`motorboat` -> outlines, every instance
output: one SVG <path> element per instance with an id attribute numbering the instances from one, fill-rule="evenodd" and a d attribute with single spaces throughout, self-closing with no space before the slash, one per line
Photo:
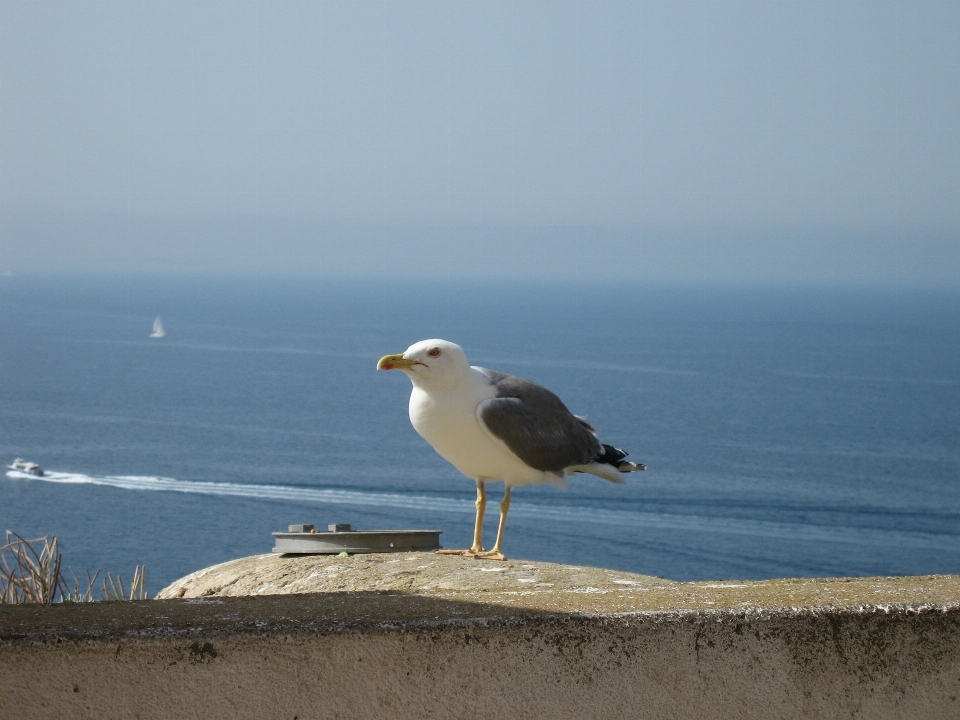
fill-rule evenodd
<path id="1" fill-rule="evenodd" d="M 13 470 L 24 472 L 41 477 L 45 475 L 45 471 L 39 464 L 25 460 L 21 458 L 17 458 L 11 463 L 7 467 Z"/>

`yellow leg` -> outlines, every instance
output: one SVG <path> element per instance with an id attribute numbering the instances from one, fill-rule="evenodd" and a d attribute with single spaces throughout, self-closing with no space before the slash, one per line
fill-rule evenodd
<path id="1" fill-rule="evenodd" d="M 477 555 L 483 552 L 482 541 L 483 522 L 485 513 L 486 503 L 485 483 L 477 481 L 477 486 L 476 513 L 474 536 L 473 544 L 470 549 L 462 554 L 469 556 Z"/>
<path id="2" fill-rule="evenodd" d="M 506 559 L 502 553 L 501 548 L 502 539 L 507 515 L 510 505 L 511 487 L 506 485 L 504 497 L 500 504 L 500 518 L 495 546 L 488 552 L 480 554 L 479 557 L 486 559 L 504 560 Z"/>

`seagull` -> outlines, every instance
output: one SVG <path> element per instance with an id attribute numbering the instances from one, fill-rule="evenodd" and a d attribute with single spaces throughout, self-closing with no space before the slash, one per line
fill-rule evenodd
<path id="1" fill-rule="evenodd" d="M 470 366 L 460 345 L 435 338 L 412 344 L 404 353 L 384 356 L 378 361 L 377 370 L 401 370 L 413 381 L 408 413 L 413 427 L 442 457 L 477 484 L 475 535 L 470 550 L 451 550 L 442 552 L 504 561 L 502 542 L 512 487 L 547 483 L 566 489 L 566 477 L 578 472 L 588 473 L 617 484 L 625 482 L 622 474 L 645 469 L 645 465 L 624 460 L 628 453 L 599 441 L 596 430 L 583 418 L 572 414 L 554 393 L 530 381 L 481 367 Z M 485 483 L 500 481 L 505 483 L 496 542 L 490 551 L 483 550 L 482 527 L 486 504 Z"/>

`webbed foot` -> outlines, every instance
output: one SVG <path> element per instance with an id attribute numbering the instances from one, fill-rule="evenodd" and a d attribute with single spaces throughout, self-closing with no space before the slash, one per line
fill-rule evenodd
<path id="1" fill-rule="evenodd" d="M 495 549 L 490 551 L 476 554 L 476 558 L 484 559 L 502 561 L 506 561 L 506 557 L 502 553 L 501 551 Z"/>
<path id="2" fill-rule="evenodd" d="M 456 555 L 466 557 L 479 557 L 485 552 L 481 546 L 480 548 L 472 548 L 463 550 L 459 549 L 440 549 L 434 552 L 437 554 L 450 555 Z"/>

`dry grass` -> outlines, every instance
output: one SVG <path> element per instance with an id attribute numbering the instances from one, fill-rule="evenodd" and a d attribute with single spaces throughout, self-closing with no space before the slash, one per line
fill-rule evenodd
<path id="1" fill-rule="evenodd" d="M 66 602 L 91 602 L 96 600 L 92 593 L 101 570 L 92 575 L 87 570 L 87 581 L 86 588 L 81 591 L 81 583 L 71 568 L 70 572 L 73 577 L 73 588 L 72 590 L 65 586 L 65 581 L 61 585 L 61 601 Z"/>
<path id="2" fill-rule="evenodd" d="M 149 599 L 145 589 L 145 578 L 146 570 L 145 566 L 138 565 L 135 568 L 133 579 L 130 586 L 129 598 L 127 596 L 122 577 L 118 574 L 115 580 L 111 573 L 109 572 L 104 580 L 102 589 L 105 600 L 119 601 L 126 600 L 138 600 Z"/>
<path id="3" fill-rule="evenodd" d="M 60 587 L 62 557 L 59 551 L 56 536 L 48 536 L 28 541 L 15 533 L 6 531 L 6 543 L 0 550 L 0 565 L 2 569 L 0 579 L 0 602 L 11 604 L 34 603 L 48 604 L 53 602 Z M 42 547 L 38 550 L 34 545 L 41 543 Z"/>
<path id="4" fill-rule="evenodd" d="M 0 604 L 10 604 L 68 602 L 95 602 L 94 589 L 100 570 L 92 575 L 88 572 L 85 588 L 71 568 L 73 583 L 71 587 L 62 571 L 62 557 L 55 535 L 29 540 L 7 530 L 5 546 L 0 547 Z M 115 577 L 109 572 L 102 582 L 100 600 L 107 601 L 142 600 L 149 599 L 145 586 L 146 566 L 136 566 L 128 594 L 120 574 Z"/>

